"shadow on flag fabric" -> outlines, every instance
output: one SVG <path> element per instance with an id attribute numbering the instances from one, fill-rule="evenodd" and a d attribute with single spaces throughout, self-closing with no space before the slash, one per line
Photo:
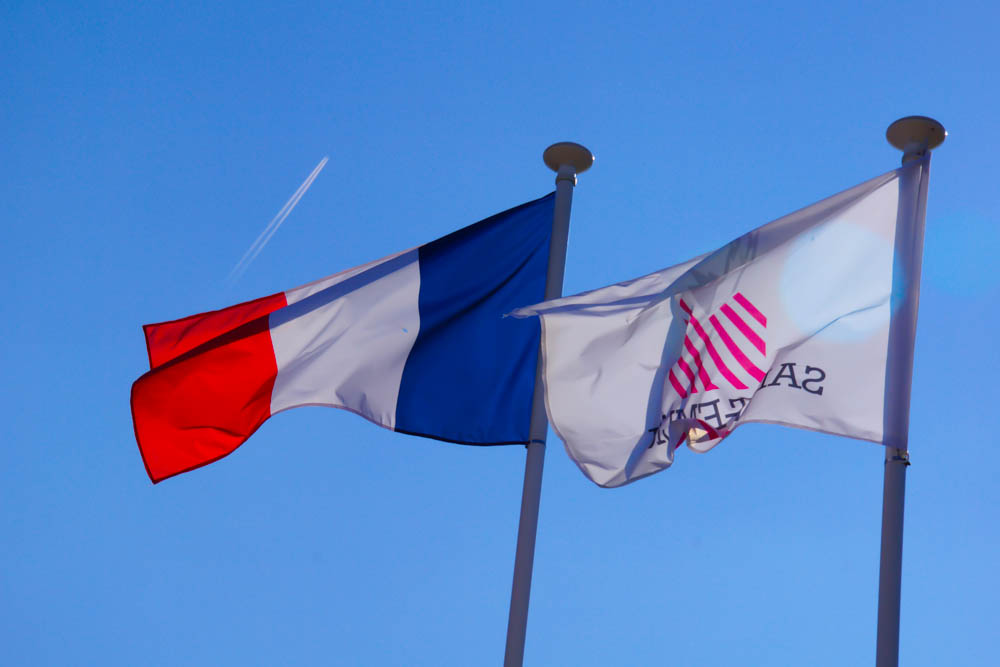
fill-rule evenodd
<path id="1" fill-rule="evenodd" d="M 713 448 L 741 424 L 752 422 L 776 423 L 902 447 L 906 438 L 885 422 L 889 330 L 893 312 L 908 291 L 917 289 L 900 260 L 919 233 L 912 210 L 913 193 L 900 193 L 904 171 L 926 201 L 927 159 L 915 161 L 754 230 L 718 250 L 637 279 L 514 311 L 517 317 L 541 316 L 543 375 L 549 421 L 584 474 L 600 486 L 618 487 L 669 467 L 681 443 L 700 453 Z M 912 370 L 912 343 L 901 364 L 907 379 Z"/>
<path id="2" fill-rule="evenodd" d="M 344 408 L 390 430 L 457 443 L 483 445 L 527 443 L 539 338 L 538 322 L 502 317 L 513 309 L 543 299 L 555 195 L 549 194 L 416 248 L 286 291 L 220 310 L 144 327 L 150 370 L 132 385 L 131 404 L 136 438 L 148 474 L 154 483 L 225 457 L 246 441 L 270 416 L 290 408 L 312 405 Z"/>

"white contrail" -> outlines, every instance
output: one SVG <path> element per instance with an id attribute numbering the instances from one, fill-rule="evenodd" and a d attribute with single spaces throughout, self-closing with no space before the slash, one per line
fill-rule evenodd
<path id="1" fill-rule="evenodd" d="M 230 272 L 227 281 L 231 284 L 237 281 L 256 257 L 263 249 L 309 188 L 319 173 L 328 161 L 328 157 L 324 157 L 265 228 Z"/>

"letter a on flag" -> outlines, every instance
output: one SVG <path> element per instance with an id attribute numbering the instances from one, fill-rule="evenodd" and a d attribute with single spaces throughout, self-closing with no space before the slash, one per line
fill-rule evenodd
<path id="1" fill-rule="evenodd" d="M 515 308 L 544 298 L 554 201 L 552 193 L 423 245 L 291 290 L 220 310 L 144 327 L 151 370 L 133 384 L 131 402 L 136 437 L 149 477 L 155 482 L 217 460 L 232 452 L 273 414 L 296 406 L 319 405 L 346 409 L 391 430 L 458 443 L 484 445 L 527 443 L 539 338 L 538 323 L 502 317 Z"/>
<path id="2" fill-rule="evenodd" d="M 897 255 L 911 243 L 915 233 L 912 206 L 900 206 L 900 186 L 905 170 L 915 170 L 905 182 L 917 184 L 921 203 L 926 198 L 927 160 L 923 158 L 756 229 L 716 251 L 641 278 L 515 311 L 520 318 L 539 314 L 542 324 L 543 374 L 549 420 L 583 473 L 600 486 L 617 487 L 669 467 L 679 444 L 703 453 L 716 445 L 742 423 L 759 422 L 782 424 L 906 448 L 904 434 L 895 433 L 885 422 L 889 330 L 894 310 L 914 284 Z M 912 369 L 912 338 L 908 357 L 903 360 L 907 379 Z"/>

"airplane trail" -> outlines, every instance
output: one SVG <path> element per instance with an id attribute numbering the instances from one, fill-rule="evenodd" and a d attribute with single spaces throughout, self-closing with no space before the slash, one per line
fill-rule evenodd
<path id="1" fill-rule="evenodd" d="M 328 157 L 324 157 L 260 234 L 229 273 L 227 280 L 229 284 L 235 283 L 245 272 L 249 266 L 260 253 L 304 195 L 328 161 Z"/>

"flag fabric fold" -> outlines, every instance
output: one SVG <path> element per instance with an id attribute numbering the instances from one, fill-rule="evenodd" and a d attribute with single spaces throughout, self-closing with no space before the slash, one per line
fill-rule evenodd
<path id="1" fill-rule="evenodd" d="M 760 227 L 716 251 L 631 281 L 517 310 L 516 317 L 540 316 L 546 406 L 551 424 L 584 474 L 600 486 L 621 486 L 669 467 L 681 443 L 700 453 L 713 448 L 742 423 L 757 422 L 782 424 L 881 443 L 890 439 L 884 425 L 889 327 L 893 310 L 911 280 L 893 254 L 901 235 L 912 234 L 912 223 L 900 205 L 900 177 L 910 168 L 917 178 L 926 179 L 926 160 L 918 160 Z"/>
<path id="2" fill-rule="evenodd" d="M 436 241 L 336 274 L 304 286 L 220 310 L 143 327 L 151 369 L 132 385 L 131 404 L 136 438 L 147 472 L 154 483 L 222 458 L 240 446 L 271 415 L 297 406 L 315 405 L 343 408 L 391 430 L 457 443 L 485 445 L 527 443 L 539 336 L 538 323 L 502 317 L 514 308 L 543 299 L 555 195 L 550 194 L 457 231 Z"/>

